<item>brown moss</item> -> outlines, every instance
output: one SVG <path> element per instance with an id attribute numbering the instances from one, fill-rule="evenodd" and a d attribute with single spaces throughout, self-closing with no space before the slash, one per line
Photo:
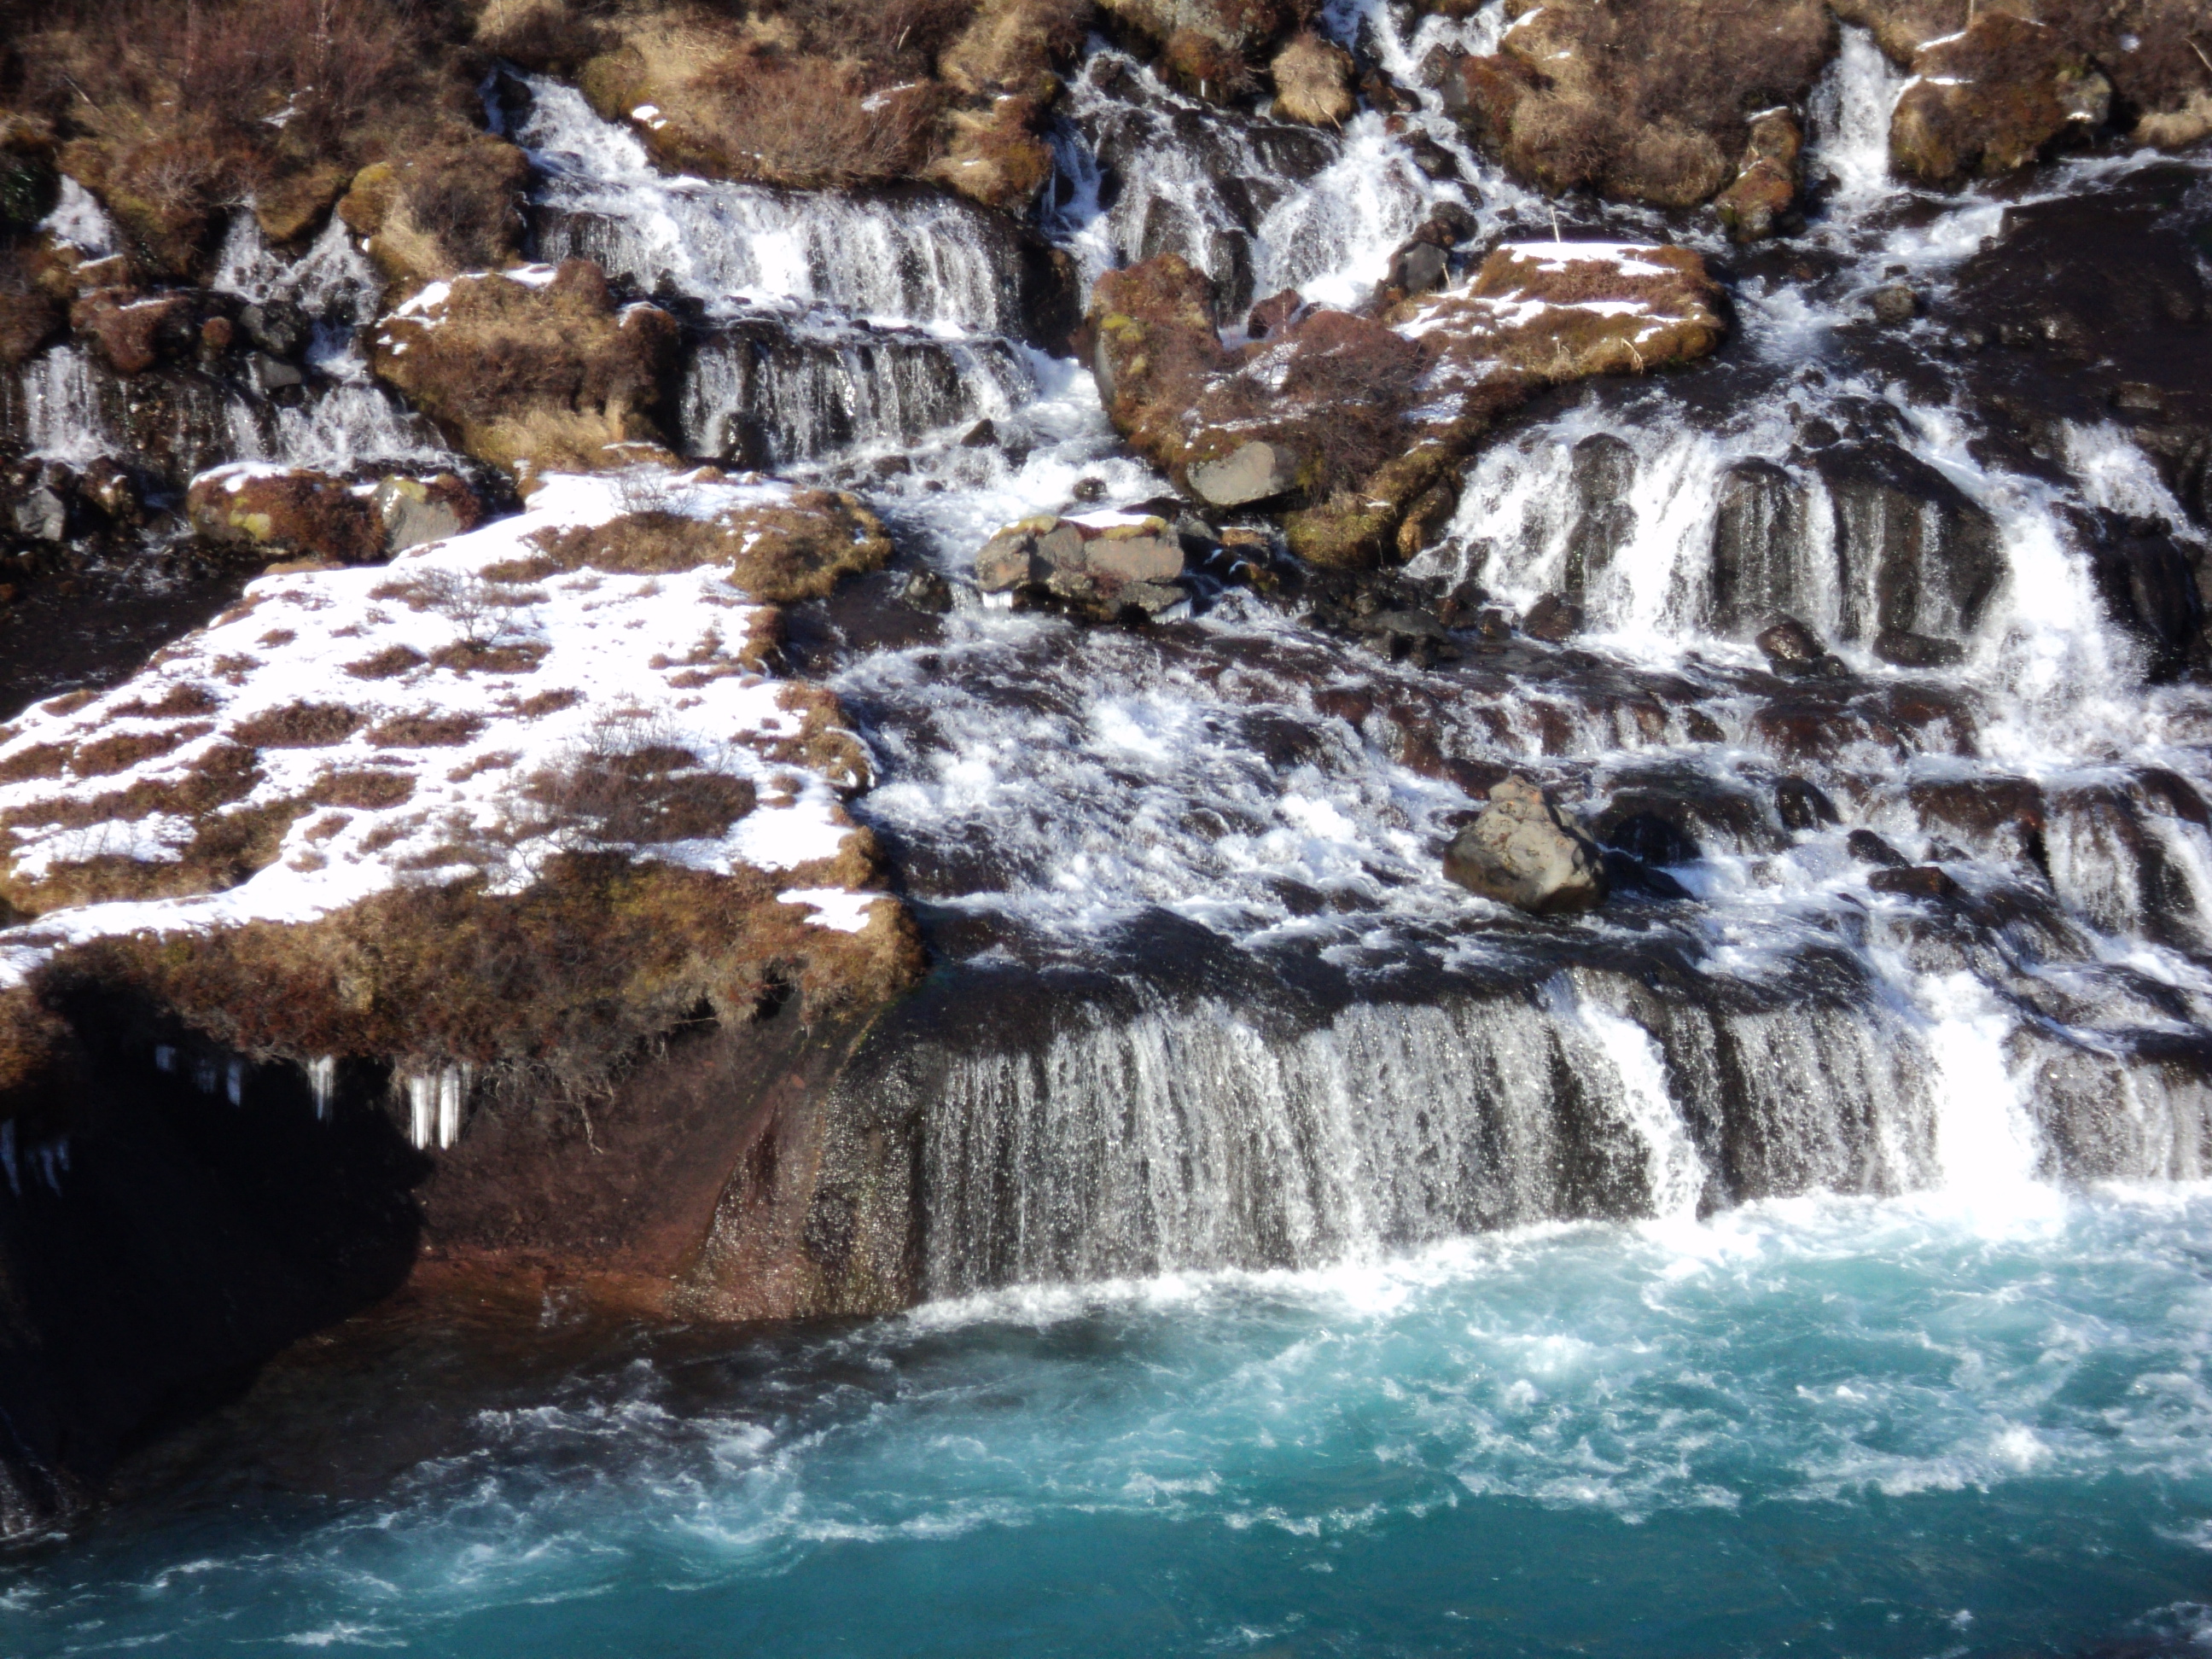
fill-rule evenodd
<path id="1" fill-rule="evenodd" d="M 443 303 L 422 313 L 386 319 L 373 337 L 372 363 L 379 377 L 444 425 L 471 454 L 519 473 L 544 468 L 623 465 L 632 458 L 609 450 L 609 445 L 659 439 L 653 418 L 675 360 L 676 326 L 667 313 L 648 306 L 618 307 L 603 271 L 587 261 L 568 260 L 542 286 L 486 275 L 454 281 Z"/>
<path id="2" fill-rule="evenodd" d="M 301 700 L 254 715 L 231 726 L 229 735 L 235 742 L 258 748 L 306 748 L 326 746 L 344 741 L 362 726 L 368 717 L 361 711 L 345 704 L 313 702 Z"/>
<path id="3" fill-rule="evenodd" d="M 778 707 L 800 718 L 799 730 L 769 744 L 763 752 L 776 763 L 803 767 L 818 774 L 842 793 L 857 793 L 873 787 L 872 765 L 866 748 L 853 732 L 842 706 L 826 687 L 794 681 L 778 689 Z"/>
<path id="4" fill-rule="evenodd" d="M 70 760 L 75 746 L 71 742 L 39 744 L 0 760 L 0 786 L 58 777 Z"/>
<path id="5" fill-rule="evenodd" d="M 18 985 L 0 989 L 0 1121 L 24 1119 L 43 1127 L 40 1120 L 65 1121 L 68 1109 L 82 1097 L 83 1066 L 81 1047 L 68 1024 L 44 1006 L 32 988 Z"/>
<path id="6" fill-rule="evenodd" d="M 465 271 L 495 269 L 513 264 L 520 253 L 525 229 L 521 204 L 529 178 L 528 161 L 514 144 L 477 132 L 432 149 L 379 161 L 357 173 L 336 208 L 349 227 L 365 238 L 365 250 L 387 279 L 406 289 Z"/>
<path id="7" fill-rule="evenodd" d="M 611 573 L 653 574 L 718 566 L 726 568 L 731 582 L 758 599 L 781 605 L 828 595 L 844 577 L 882 568 L 893 550 L 882 523 L 855 498 L 842 491 L 797 490 L 785 500 L 730 509 L 708 520 L 657 510 L 628 514 L 602 525 L 536 532 L 530 540 L 553 568 L 564 572 L 591 568 Z"/>
<path id="8" fill-rule="evenodd" d="M 952 88 L 970 97 L 1012 92 L 1045 94 L 1054 70 L 1066 64 L 1083 45 L 1093 10 L 1087 0 L 981 0 L 961 32 L 939 53 L 938 72 Z"/>
<path id="9" fill-rule="evenodd" d="M 70 767 L 76 777 L 87 778 L 112 775 L 169 752 L 206 734 L 213 729 L 209 724 L 194 722 L 157 732 L 117 733 L 79 744 Z"/>
<path id="10" fill-rule="evenodd" d="M 1932 42 L 1914 57 L 1915 79 L 1900 97 L 1891 119 L 1891 159 L 1899 172 L 1932 183 L 1954 183 L 1975 173 L 1995 174 L 2026 167 L 2063 137 L 2096 131 L 2109 114 L 2112 86 L 2058 31 L 1997 11 L 1984 11 L 1957 36 Z"/>
<path id="11" fill-rule="evenodd" d="M 373 769 L 356 769 L 326 773 L 317 778 L 309 790 L 309 799 L 317 805 L 370 811 L 386 809 L 405 804 L 412 796 L 416 785 L 411 775 L 397 771 Z"/>
<path id="12" fill-rule="evenodd" d="M 1492 149 L 1521 178 L 1553 191 L 1590 186 L 1606 194 L 1668 207 L 1686 207 L 1711 198 L 1733 179 L 1752 111 L 1802 103 L 1835 47 L 1834 20 L 1819 0 L 1641 0 L 1634 6 L 1575 0 L 1537 6 L 1533 0 L 1515 0 L 1507 9 L 1516 18 L 1497 56 L 1437 64 L 1431 72 L 1470 135 Z"/>
<path id="13" fill-rule="evenodd" d="M 222 891 L 240 884 L 275 861 L 291 823 L 307 809 L 304 802 L 289 801 L 209 812 L 198 819 L 194 836 L 173 861 L 155 862 L 105 854 L 72 864 L 54 864 L 35 883 L 21 878 L 11 870 L 0 876 L 0 896 L 35 916 L 54 909 L 123 900 L 149 900 Z M 174 805 L 185 791 L 149 791 Z"/>
<path id="14" fill-rule="evenodd" d="M 535 672 L 550 652 L 550 647 L 534 641 L 501 643 L 462 640 L 434 651 L 428 659 L 432 664 L 465 676 L 471 673 L 520 674 Z"/>
<path id="15" fill-rule="evenodd" d="M 110 712 L 116 718 L 182 718 L 207 715 L 216 712 L 221 704 L 206 686 L 188 681 L 170 684 L 155 702 L 148 702 L 142 695 L 115 705 Z"/>
<path id="16" fill-rule="evenodd" d="M 365 740 L 380 748 L 451 747 L 467 743 L 482 731 L 486 722 L 479 716 L 464 714 L 410 713 L 387 718 L 368 730 Z"/>
<path id="17" fill-rule="evenodd" d="M 1020 212 L 1031 204 L 1052 175 L 1054 164 L 1051 149 L 1039 131 L 1045 107 L 1042 100 L 1027 94 L 1000 96 L 984 111 L 957 111 L 949 115 L 944 153 L 928 166 L 923 175 L 992 209 Z"/>
<path id="18" fill-rule="evenodd" d="M 536 719 L 571 708 L 582 701 L 582 693 L 571 689 L 560 689 L 536 694 L 515 704 L 515 711 L 524 718 Z"/>
<path id="19" fill-rule="evenodd" d="M 365 679 L 380 679 L 393 678 L 424 665 L 428 659 L 420 653 L 403 645 L 393 645 L 346 665 L 345 672 L 355 678 Z"/>
<path id="20" fill-rule="evenodd" d="M 869 1005 L 897 994 L 918 976 L 922 958 L 911 922 L 896 904 L 879 904 L 866 927 L 853 934 L 808 926 L 803 908 L 774 901 L 787 882 L 830 882 L 873 863 L 872 844 L 855 833 L 836 859 L 791 872 L 724 877 L 600 855 L 562 855 L 526 893 L 495 897 L 473 883 L 401 887 L 310 926 L 255 926 L 192 939 L 145 937 L 111 939 L 69 951 L 47 971 L 50 981 L 124 986 L 156 1001 L 219 1040 L 247 1052 L 307 1055 L 339 1053 L 424 1061 L 465 1060 L 574 1086 L 591 1086 L 707 1004 L 730 1018 L 749 1018 L 770 985 L 794 985 L 812 1009 Z"/>

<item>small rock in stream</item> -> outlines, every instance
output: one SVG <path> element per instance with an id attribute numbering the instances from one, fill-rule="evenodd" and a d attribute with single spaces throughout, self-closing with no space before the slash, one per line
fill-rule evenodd
<path id="1" fill-rule="evenodd" d="M 1571 914 L 1594 908 L 1606 898 L 1609 887 L 1601 849 L 1579 827 L 1549 804 L 1539 785 L 1516 775 L 1492 787 L 1489 808 L 1453 841 L 1443 857 L 1446 877 L 1480 896 L 1537 915 Z"/>
<path id="2" fill-rule="evenodd" d="M 1521 619 L 1520 629 L 1528 636 L 1551 644 L 1559 644 L 1580 631 L 1584 621 L 1582 609 L 1548 592 L 1537 599 Z"/>

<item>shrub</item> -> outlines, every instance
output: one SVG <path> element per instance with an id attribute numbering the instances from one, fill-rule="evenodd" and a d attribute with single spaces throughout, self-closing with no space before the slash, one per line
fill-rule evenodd
<path id="1" fill-rule="evenodd" d="M 253 715 L 232 726 L 229 735 L 238 743 L 257 748 L 302 748 L 327 746 L 346 740 L 367 721 L 365 714 L 345 704 L 313 702 L 301 700 Z"/>
<path id="2" fill-rule="evenodd" d="M 205 735 L 214 728 L 206 723 L 192 723 L 152 733 L 118 733 L 80 744 L 70 764 L 72 772 L 79 778 L 107 775 L 130 769 L 148 759 L 167 754 L 187 742 Z"/>
<path id="3" fill-rule="evenodd" d="M 644 714 L 617 714 L 597 721 L 588 737 L 557 763 L 531 775 L 520 790 L 523 806 L 511 832 L 515 839 L 550 838 L 568 848 L 592 848 L 719 838 L 757 805 L 754 787 L 673 740 L 666 726 Z"/>
<path id="4" fill-rule="evenodd" d="M 472 739 L 484 727 L 484 719 L 474 714 L 413 713 L 387 718 L 368 730 L 365 741 L 381 748 L 456 747 Z"/>

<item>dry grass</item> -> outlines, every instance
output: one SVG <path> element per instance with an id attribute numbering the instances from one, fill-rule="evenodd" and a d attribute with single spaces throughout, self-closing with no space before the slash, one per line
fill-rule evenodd
<path id="1" fill-rule="evenodd" d="M 75 746 L 72 743 L 39 744 L 0 761 L 0 786 L 59 777 L 71 758 Z"/>
<path id="2" fill-rule="evenodd" d="M 413 796 L 416 781 L 406 773 L 374 769 L 354 769 L 325 773 L 315 781 L 309 791 L 310 799 L 316 805 L 369 811 L 382 810 L 403 805 Z"/>
<path id="3" fill-rule="evenodd" d="M 587 738 L 555 764 L 532 774 L 520 791 L 524 807 L 514 827 L 514 839 L 549 839 L 575 850 L 720 838 L 757 805 L 752 783 L 703 761 L 693 750 L 671 740 L 667 730 L 647 715 L 612 715 L 598 722 Z"/>
<path id="4" fill-rule="evenodd" d="M 214 727 L 204 722 L 193 722 L 155 733 L 119 733 L 80 744 L 70 765 L 74 775 L 80 778 L 103 776 L 123 771 L 147 760 L 167 754 L 188 742 L 207 735 Z"/>
<path id="5" fill-rule="evenodd" d="M 892 547 L 881 523 L 855 498 L 842 492 L 802 489 L 783 503 L 726 513 L 709 521 L 655 510 L 632 514 L 599 526 L 537 532 L 530 539 L 538 551 L 528 567 L 571 572 L 588 568 L 612 574 L 659 574 L 718 566 L 727 569 L 730 581 L 754 597 L 775 605 L 826 596 L 848 575 L 879 568 L 891 557 Z"/>
<path id="6" fill-rule="evenodd" d="M 302 700 L 264 712 L 233 725 L 228 734 L 235 742 L 256 748 L 307 748 L 328 746 L 346 740 L 365 723 L 368 716 L 359 710 L 344 704 L 313 702 Z"/>
<path id="7" fill-rule="evenodd" d="M 0 1121 L 21 1119 L 44 1128 L 43 1119 L 63 1120 L 66 1108 L 82 1097 L 82 1055 L 78 1043 L 68 1024 L 46 1007 L 29 988 L 15 986 L 0 990 Z"/>
<path id="8" fill-rule="evenodd" d="M 371 744 L 383 748 L 453 747 L 467 743 L 482 732 L 486 722 L 482 717 L 464 714 L 434 714 L 416 712 L 387 718 L 368 730 L 365 739 Z"/>
<path id="9" fill-rule="evenodd" d="M 422 654 L 404 645 L 393 645 L 346 665 L 345 672 L 355 678 L 365 679 L 381 679 L 393 678 L 423 666 L 428 660 Z"/>

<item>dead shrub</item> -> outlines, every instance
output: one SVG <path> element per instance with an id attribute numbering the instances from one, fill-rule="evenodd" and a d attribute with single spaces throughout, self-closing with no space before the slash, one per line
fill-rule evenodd
<path id="1" fill-rule="evenodd" d="M 597 723 L 588 737 L 560 761 L 533 774 L 518 792 L 525 805 L 515 818 L 514 840 L 549 838 L 570 850 L 719 838 L 757 805 L 754 786 L 671 739 L 667 727 L 647 715 L 611 714 Z"/>
<path id="2" fill-rule="evenodd" d="M 938 103 L 933 84 L 874 91 L 850 61 L 737 51 L 708 64 L 692 82 L 699 112 L 725 172 L 805 187 L 848 186 L 909 175 L 926 161 Z"/>
<path id="3" fill-rule="evenodd" d="M 346 740 L 366 722 L 366 714 L 347 705 L 298 701 L 250 717 L 232 726 L 229 734 L 236 742 L 257 748 L 306 748 L 328 746 Z"/>
<path id="4" fill-rule="evenodd" d="M 125 770 L 147 760 L 169 753 L 186 743 L 204 736 L 214 728 L 206 723 L 195 722 L 156 733 L 118 733 L 80 744 L 70 767 L 77 777 L 103 776 Z"/>
<path id="5" fill-rule="evenodd" d="M 558 562 L 544 555 L 523 558 L 497 562 L 483 568 L 479 574 L 484 581 L 503 585 L 524 586 L 541 581 L 550 575 L 561 573 L 565 568 Z"/>
<path id="6" fill-rule="evenodd" d="M 357 769 L 326 773 L 316 779 L 310 790 L 310 799 L 315 805 L 370 811 L 387 809 L 404 804 L 412 797 L 416 785 L 413 776 L 403 772 L 371 769 Z"/>
<path id="7" fill-rule="evenodd" d="M 448 645 L 431 653 L 430 663 L 465 676 L 470 673 L 520 674 L 534 672 L 550 653 L 550 647 L 533 641 L 488 646 L 465 640 Z"/>
<path id="8" fill-rule="evenodd" d="M 571 708 L 583 700 L 583 693 L 571 689 L 561 689 L 536 694 L 514 705 L 516 712 L 525 718 L 536 719 Z"/>
<path id="9" fill-rule="evenodd" d="M 469 742 L 483 730 L 485 721 L 479 716 L 464 714 L 410 713 L 386 719 L 368 730 L 365 739 L 373 745 L 383 748 L 453 747 Z"/>
<path id="10" fill-rule="evenodd" d="M 345 672 L 355 678 L 365 679 L 381 679 L 393 678 L 424 665 L 428 659 L 420 653 L 403 645 L 394 645 L 346 665 Z M 387 590 L 380 587 L 377 593 L 384 594 Z"/>

